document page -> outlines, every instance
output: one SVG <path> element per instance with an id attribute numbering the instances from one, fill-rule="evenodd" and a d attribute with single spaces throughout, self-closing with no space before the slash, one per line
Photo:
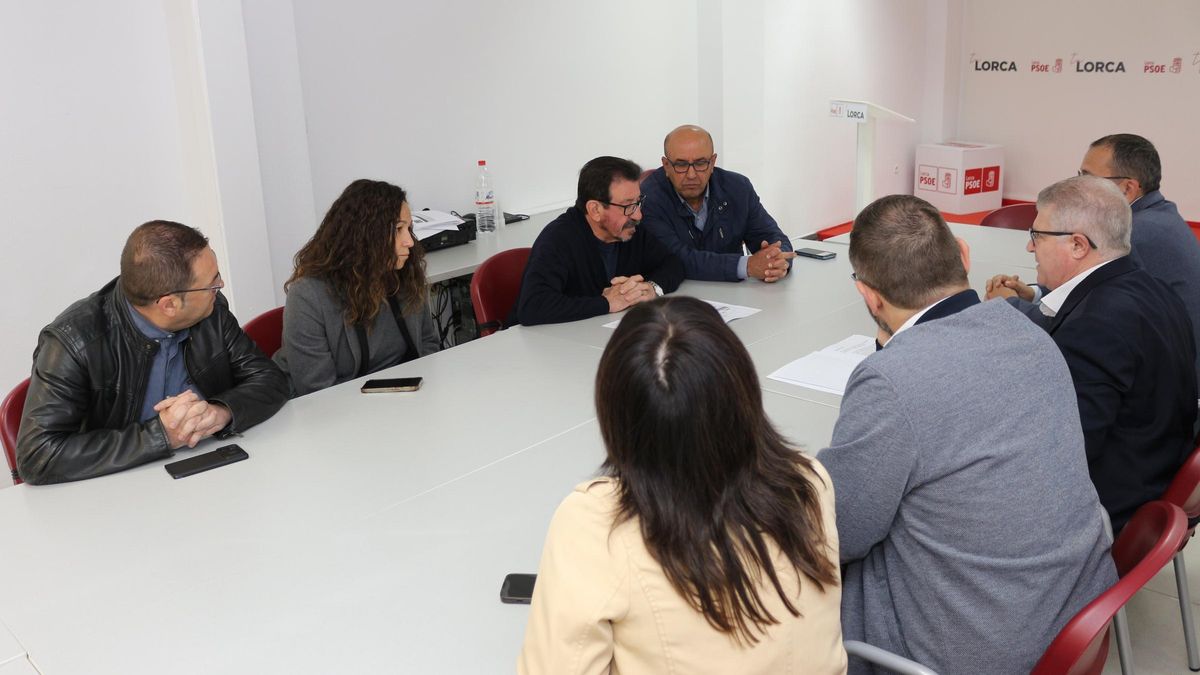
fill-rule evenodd
<path id="1" fill-rule="evenodd" d="M 748 317 L 761 311 L 761 309 L 731 304 L 708 300 L 704 300 L 716 309 L 726 323 L 729 323 L 737 319 Z M 620 318 L 602 325 L 603 327 L 615 329 L 620 322 Z"/>
<path id="2" fill-rule="evenodd" d="M 443 231 L 458 231 L 458 225 L 464 222 L 461 218 L 448 213 L 432 210 L 412 211 L 412 225 L 411 230 L 414 237 L 420 241 Z"/>
<path id="3" fill-rule="evenodd" d="M 770 374 L 768 378 L 778 381 L 838 395 L 843 395 L 850 376 L 856 366 L 869 355 L 875 351 L 875 338 L 859 335 L 853 335 L 819 351 L 811 353 L 787 364 Z"/>

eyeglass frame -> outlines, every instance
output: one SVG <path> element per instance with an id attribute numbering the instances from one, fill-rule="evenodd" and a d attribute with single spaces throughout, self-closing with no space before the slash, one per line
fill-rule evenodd
<path id="1" fill-rule="evenodd" d="M 1092 249 L 1098 249 L 1098 247 L 1090 237 L 1084 233 L 1078 232 L 1067 232 L 1049 231 L 1037 230 L 1031 227 L 1028 231 L 1030 238 L 1032 244 L 1036 247 L 1037 241 L 1035 235 L 1050 236 L 1070 236 L 1077 235 L 1084 236 Z"/>
<path id="2" fill-rule="evenodd" d="M 643 204 L 646 196 L 643 194 L 638 197 L 637 201 L 631 204 L 619 204 L 604 200 L 595 200 L 607 207 L 609 206 L 614 207 L 621 208 L 625 216 L 632 216 Z"/>
<path id="3" fill-rule="evenodd" d="M 219 291 L 223 289 L 225 285 L 224 281 L 221 279 L 219 285 L 217 285 L 206 287 L 174 290 L 159 296 L 160 297 L 164 297 L 169 295 L 182 294 L 193 292 L 209 291 L 215 295 Z"/>
<path id="4" fill-rule="evenodd" d="M 689 170 L 693 170 L 698 174 L 707 173 L 715 164 L 715 152 L 713 155 L 690 162 L 686 162 L 683 160 L 667 160 L 673 171 L 677 174 L 686 175 Z M 704 167 L 697 166 L 701 163 L 704 163 Z"/>
<path id="5" fill-rule="evenodd" d="M 1119 180 L 1134 180 L 1134 178 L 1129 176 L 1101 176 L 1094 174 L 1088 173 L 1082 170 L 1077 170 L 1077 177 L 1088 176 L 1097 177 L 1114 181 Z"/>

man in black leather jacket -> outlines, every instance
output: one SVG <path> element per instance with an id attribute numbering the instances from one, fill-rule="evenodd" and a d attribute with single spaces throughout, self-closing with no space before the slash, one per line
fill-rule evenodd
<path id="1" fill-rule="evenodd" d="M 204 437 L 233 435 L 271 417 L 289 398 L 288 380 L 241 329 L 219 290 L 223 287 L 214 252 L 196 229 L 168 221 L 152 221 L 137 228 L 126 243 L 121 260 L 121 275 L 90 296 L 73 304 L 41 331 L 17 445 L 18 472 L 31 485 L 64 482 L 108 474 L 172 455 L 175 448 L 195 445 Z"/>

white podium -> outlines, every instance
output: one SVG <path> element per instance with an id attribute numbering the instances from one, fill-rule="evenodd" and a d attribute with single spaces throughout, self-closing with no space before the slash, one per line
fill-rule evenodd
<path id="1" fill-rule="evenodd" d="M 838 99 L 832 99 L 830 103 L 830 116 L 846 119 L 858 124 L 857 137 L 855 207 L 855 215 L 874 199 L 874 154 L 876 123 L 878 119 L 897 120 L 914 124 L 914 119 L 870 102 Z"/>

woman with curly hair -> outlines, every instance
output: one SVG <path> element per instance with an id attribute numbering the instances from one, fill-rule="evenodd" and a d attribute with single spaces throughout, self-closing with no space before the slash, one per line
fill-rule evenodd
<path id="1" fill-rule="evenodd" d="M 403 189 L 385 182 L 362 179 L 352 182 L 334 202 L 311 240 L 294 256 L 294 272 L 287 282 L 282 346 L 273 358 L 291 379 L 293 395 L 300 396 L 437 351 L 439 343 L 428 307 L 422 248 L 412 236 L 412 214 Z"/>
<path id="2" fill-rule="evenodd" d="M 546 537 L 517 671 L 520 675 L 703 673 L 845 673 L 847 662 L 841 636 L 838 549 L 831 479 L 817 460 L 792 449 L 766 417 L 754 364 L 743 345 L 709 304 L 690 297 L 669 297 L 634 306 L 621 321 L 600 359 L 595 390 L 598 427 L 607 451 L 604 477 L 581 483 L 558 507 Z"/>

